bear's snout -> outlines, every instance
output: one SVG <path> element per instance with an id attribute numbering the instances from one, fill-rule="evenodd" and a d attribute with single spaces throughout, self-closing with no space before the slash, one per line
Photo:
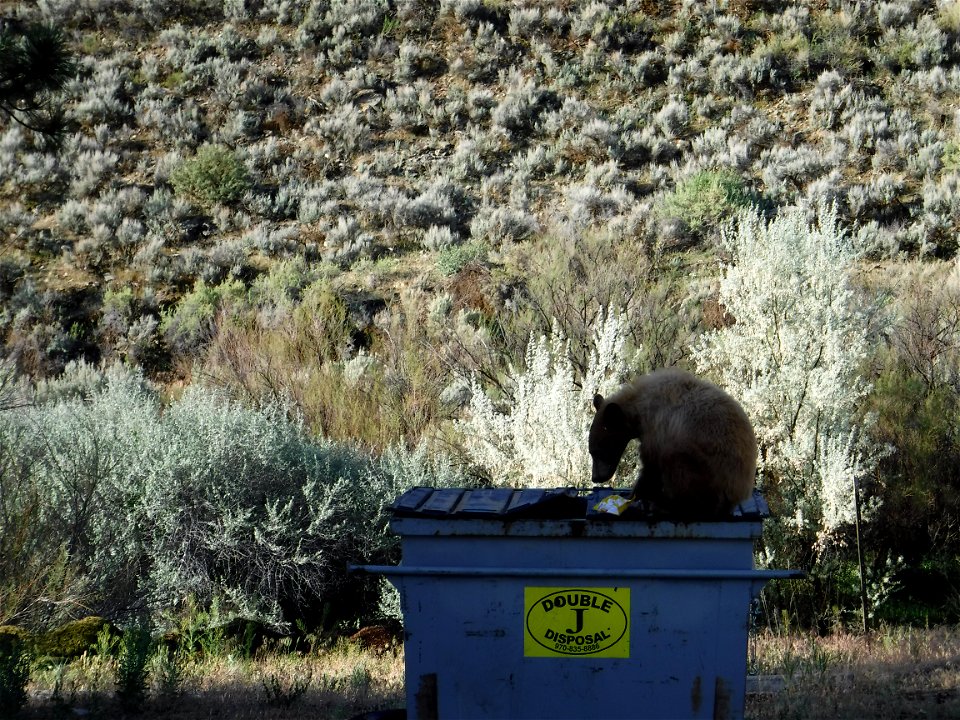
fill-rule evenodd
<path id="1" fill-rule="evenodd" d="M 616 471 L 617 465 L 595 458 L 594 457 L 592 465 L 592 483 L 599 484 L 607 483 L 612 478 Z"/>

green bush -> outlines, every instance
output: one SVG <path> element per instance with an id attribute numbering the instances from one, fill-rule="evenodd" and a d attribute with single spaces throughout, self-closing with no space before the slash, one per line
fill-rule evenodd
<path id="1" fill-rule="evenodd" d="M 725 170 L 703 170 L 678 184 L 674 190 L 662 198 L 654 208 L 654 215 L 663 218 L 677 218 L 683 221 L 690 230 L 698 234 L 718 226 L 720 222 L 751 203 L 750 195 L 742 178 L 733 172 Z"/>
<path id="2" fill-rule="evenodd" d="M 215 286 L 208 285 L 202 280 L 197 280 L 192 291 L 185 295 L 175 307 L 162 313 L 160 330 L 169 347 L 180 355 L 195 350 L 207 342 L 213 334 L 215 322 L 219 313 L 228 308 L 241 304 L 246 294 L 243 283 L 238 280 L 229 280 Z"/>
<path id="3" fill-rule="evenodd" d="M 238 201 L 251 186 L 251 181 L 244 164 L 232 149 L 216 145 L 205 145 L 200 147 L 195 156 L 183 161 L 171 175 L 170 180 L 176 193 L 207 209 L 217 204 L 228 204 Z"/>
<path id="4" fill-rule="evenodd" d="M 476 262 L 480 263 L 485 262 L 489 252 L 489 248 L 485 242 L 470 242 L 462 245 L 450 247 L 440 251 L 437 256 L 436 265 L 441 274 L 448 277 L 456 274 L 469 264 Z"/>

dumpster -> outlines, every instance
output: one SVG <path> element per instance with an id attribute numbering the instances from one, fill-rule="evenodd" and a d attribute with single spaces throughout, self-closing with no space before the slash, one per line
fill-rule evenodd
<path id="1" fill-rule="evenodd" d="M 635 508 L 619 516 L 596 512 L 595 505 L 618 490 L 460 489 L 413 488 L 392 503 L 390 527 L 401 539 L 402 560 L 398 566 L 359 566 L 357 570 L 385 575 L 399 589 L 403 614 L 407 716 L 412 720 L 559 718 L 735 718 L 743 717 L 749 606 L 765 582 L 773 578 L 799 576 L 795 571 L 754 569 L 753 546 L 769 510 L 758 492 L 721 521 L 682 523 Z"/>

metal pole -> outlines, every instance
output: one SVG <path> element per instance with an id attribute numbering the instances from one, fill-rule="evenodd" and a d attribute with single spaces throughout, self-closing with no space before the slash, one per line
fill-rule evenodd
<path id="1" fill-rule="evenodd" d="M 864 632 L 867 633 L 869 628 L 868 621 L 868 604 L 866 586 L 864 558 L 863 554 L 861 538 L 861 509 L 859 493 L 859 486 L 855 475 L 853 480 L 856 517 L 855 525 L 857 549 L 859 569 L 862 615 Z"/>

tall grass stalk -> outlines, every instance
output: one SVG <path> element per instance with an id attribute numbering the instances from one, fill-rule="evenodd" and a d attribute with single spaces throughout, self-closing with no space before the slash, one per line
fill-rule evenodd
<path id="1" fill-rule="evenodd" d="M 144 621 L 138 621 L 125 629 L 121 639 L 116 667 L 116 695 L 122 707 L 129 712 L 138 712 L 147 698 L 148 692 L 147 680 L 149 672 L 147 665 L 150 658 L 151 640 L 150 631 Z"/>

